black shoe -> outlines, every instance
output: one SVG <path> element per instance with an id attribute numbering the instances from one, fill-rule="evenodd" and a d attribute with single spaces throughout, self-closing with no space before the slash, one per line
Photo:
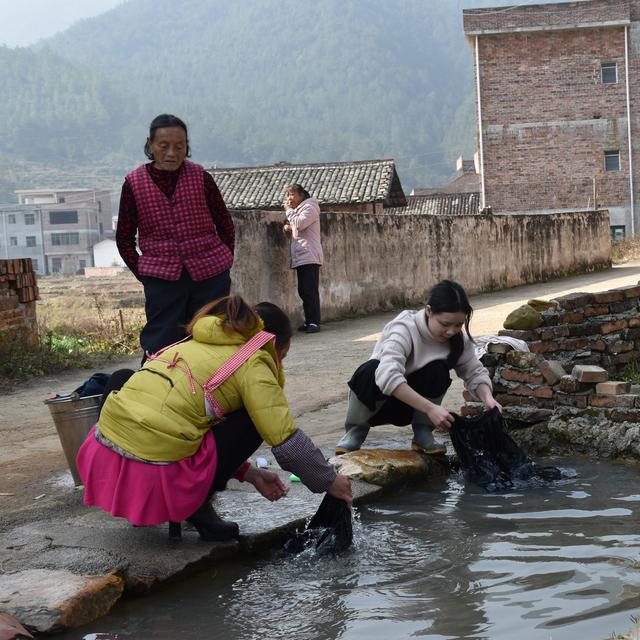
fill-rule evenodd
<path id="1" fill-rule="evenodd" d="M 187 518 L 187 522 L 191 523 L 196 529 L 203 540 L 220 542 L 238 538 L 239 534 L 239 528 L 237 523 L 224 520 L 219 517 L 209 502 L 206 502 L 203 506 L 198 509 L 193 515 Z"/>
<path id="2" fill-rule="evenodd" d="M 302 332 L 306 332 L 308 327 L 308 324 L 305 322 L 297 328 L 297 331 Z"/>
<path id="3" fill-rule="evenodd" d="M 308 323 L 306 327 L 306 333 L 316 333 L 320 331 L 321 330 L 320 325 L 313 323 Z"/>

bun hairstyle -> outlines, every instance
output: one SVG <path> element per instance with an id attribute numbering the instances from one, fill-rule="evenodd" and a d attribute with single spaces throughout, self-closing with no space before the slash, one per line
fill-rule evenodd
<path id="1" fill-rule="evenodd" d="M 191 152 L 189 144 L 188 133 L 187 126 L 183 120 L 171 114 L 160 114 L 153 119 L 149 128 L 149 135 L 144 147 L 144 153 L 148 159 L 153 160 L 153 155 L 151 151 L 150 144 L 153 141 L 156 130 L 160 128 L 175 127 L 179 127 L 184 130 L 187 143 L 186 157 L 191 157 Z"/>
<path id="2" fill-rule="evenodd" d="M 261 319 L 266 331 L 275 335 L 276 341 L 276 349 L 280 349 L 290 342 L 292 335 L 291 323 L 287 315 L 277 306 L 269 302 L 261 302 L 253 308 L 239 294 L 233 294 L 213 301 L 203 306 L 195 315 L 186 327 L 186 331 L 191 335 L 197 321 L 206 316 L 212 315 L 221 318 L 223 330 L 230 333 L 234 331 L 244 335 L 251 335 L 257 331 Z"/>
<path id="3" fill-rule="evenodd" d="M 460 284 L 451 280 L 442 280 L 431 289 L 428 295 L 425 305 L 429 306 L 432 313 L 436 315 L 440 313 L 462 313 L 465 315 L 464 328 L 469 339 L 473 342 L 473 339 L 469 331 L 469 323 L 473 313 L 473 310 L 469 302 L 466 292 Z M 462 336 L 459 332 L 450 340 L 451 350 L 447 362 L 450 368 L 453 368 L 457 362 L 464 348 L 464 341 Z"/>

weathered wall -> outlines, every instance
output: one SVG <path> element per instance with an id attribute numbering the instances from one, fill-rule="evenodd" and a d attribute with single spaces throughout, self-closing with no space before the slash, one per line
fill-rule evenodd
<path id="1" fill-rule="evenodd" d="M 544 215 L 475 216 L 437 217 L 322 213 L 322 238 L 326 264 L 321 271 L 321 300 L 324 320 L 380 310 L 420 304 L 428 288 L 440 279 L 451 278 L 459 281 L 470 293 L 510 287 L 607 267 L 610 263 L 609 213 L 603 211 Z M 282 231 L 283 217 L 279 212 L 234 211 L 237 235 L 236 262 L 232 270 L 234 289 L 252 301 L 269 300 L 281 306 L 296 318 L 301 316 L 301 304 L 297 295 L 295 274 L 289 267 L 288 239 Z"/>

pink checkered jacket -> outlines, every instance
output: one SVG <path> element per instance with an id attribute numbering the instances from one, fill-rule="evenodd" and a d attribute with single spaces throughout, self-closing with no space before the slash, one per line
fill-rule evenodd
<path id="1" fill-rule="evenodd" d="M 138 212 L 138 243 L 141 253 L 137 269 L 140 275 L 175 281 L 179 278 L 184 267 L 193 281 L 201 281 L 219 274 L 232 267 L 234 256 L 218 235 L 205 199 L 203 174 L 204 170 L 200 165 L 185 160 L 172 198 L 167 198 L 154 183 L 144 165 L 130 172 L 126 178 L 132 188 Z"/>

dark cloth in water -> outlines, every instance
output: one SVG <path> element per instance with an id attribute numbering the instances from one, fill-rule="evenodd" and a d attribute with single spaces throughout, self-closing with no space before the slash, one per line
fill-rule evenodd
<path id="1" fill-rule="evenodd" d="M 450 431 L 451 440 L 459 460 L 465 479 L 489 490 L 499 490 L 511 488 L 514 480 L 526 480 L 535 477 L 548 481 L 561 478 L 561 471 L 554 467 L 537 465 L 505 431 L 503 418 L 499 410 L 495 408 L 476 416 L 464 418 L 454 414 L 454 423 Z"/>
<path id="2" fill-rule="evenodd" d="M 345 502 L 326 493 L 316 513 L 312 518 L 304 531 L 297 533 L 288 540 L 283 547 L 285 551 L 292 554 L 299 553 L 313 546 L 318 554 L 325 555 L 330 555 L 338 553 L 350 547 L 353 539 L 352 520 L 351 511 Z"/>

